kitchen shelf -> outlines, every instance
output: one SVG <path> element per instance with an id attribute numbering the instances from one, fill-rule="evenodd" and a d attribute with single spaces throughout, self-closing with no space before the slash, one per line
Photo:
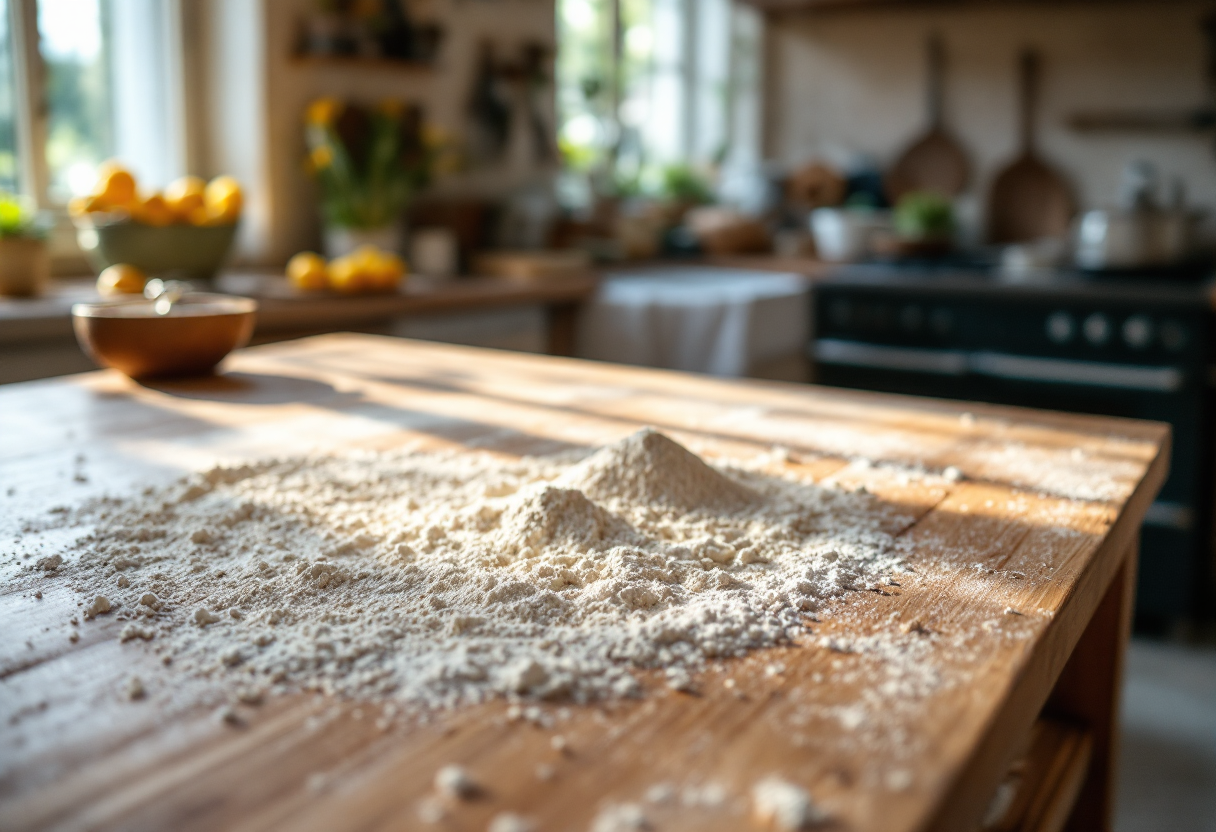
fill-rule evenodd
<path id="1" fill-rule="evenodd" d="M 293 65 L 362 70 L 426 74 L 434 71 L 436 66 L 435 62 L 428 62 L 390 58 L 374 58 L 355 56 L 333 55 L 295 54 L 289 59 Z"/>
<path id="2" fill-rule="evenodd" d="M 991 816 L 985 820 L 979 832 L 1059 832 L 1067 822 L 1079 795 L 1092 759 L 1093 741 L 1092 734 L 1080 725 L 1049 718 L 1041 718 L 1031 729 L 1026 755 L 1012 765 L 990 808 Z"/>
<path id="3" fill-rule="evenodd" d="M 1050 8 L 1060 5 L 1083 5 L 1108 6 L 1117 3 L 1132 2 L 1136 0 L 1059 0 L 1055 3 L 1048 0 L 741 0 L 761 11 L 773 14 L 811 12 L 844 12 L 856 10 L 908 8 L 970 8 L 1000 6 L 1033 6 Z"/>

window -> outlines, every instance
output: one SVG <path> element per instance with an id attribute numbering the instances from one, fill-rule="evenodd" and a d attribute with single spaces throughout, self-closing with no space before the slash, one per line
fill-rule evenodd
<path id="1" fill-rule="evenodd" d="M 568 162 L 583 169 L 610 168 L 619 185 L 627 187 L 655 177 L 662 167 L 673 164 L 716 165 L 732 157 L 752 159 L 759 154 L 758 120 L 760 15 L 736 0 L 558 0 L 558 90 L 559 138 Z"/>
<path id="2" fill-rule="evenodd" d="M 97 166 L 111 155 L 114 148 L 110 74 L 111 39 L 106 37 L 102 14 L 110 9 L 99 0 L 41 0 L 38 7 L 38 30 L 45 82 L 43 93 L 46 110 L 46 163 L 48 175 L 48 195 L 53 202 L 64 202 L 72 196 L 86 193 L 92 186 Z"/>
<path id="3" fill-rule="evenodd" d="M 12 34 L 10 30 L 7 0 L 0 0 L 0 189 L 11 192 L 19 191 L 19 173 L 16 88 L 14 75 L 15 69 Z"/>
<path id="4" fill-rule="evenodd" d="M 0 161 L 0 188 L 22 192 L 44 207 L 57 207 L 92 188 L 97 166 L 107 158 L 118 157 L 148 186 L 159 187 L 185 171 L 180 105 L 182 100 L 178 0 L 0 0 Z"/>

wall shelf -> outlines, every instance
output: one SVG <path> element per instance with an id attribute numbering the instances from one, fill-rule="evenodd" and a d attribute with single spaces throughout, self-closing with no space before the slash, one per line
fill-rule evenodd
<path id="1" fill-rule="evenodd" d="M 904 8 L 971 8 L 1001 6 L 1016 6 L 1050 8 L 1062 6 L 1106 6 L 1118 4 L 1130 4 L 1144 0 L 741 0 L 760 11 L 773 14 L 817 11 L 832 12 L 855 10 Z"/>
<path id="2" fill-rule="evenodd" d="M 292 65 L 383 72 L 394 72 L 414 74 L 425 74 L 435 72 L 436 63 L 394 58 L 375 58 L 350 55 L 298 54 L 291 55 L 290 61 Z"/>

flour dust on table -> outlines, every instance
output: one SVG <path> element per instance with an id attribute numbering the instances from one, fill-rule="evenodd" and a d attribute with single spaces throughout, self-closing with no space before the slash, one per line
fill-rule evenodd
<path id="1" fill-rule="evenodd" d="M 643 430 L 585 456 L 505 458 L 487 453 L 359 452 L 217 468 L 129 498 L 107 498 L 57 517 L 88 532 L 46 569 L 71 582 L 92 615 L 124 618 L 123 641 L 148 641 L 167 658 L 164 673 L 218 678 L 240 691 L 314 690 L 430 708 L 482 701 L 495 696 L 590 701 L 641 694 L 636 672 L 663 668 L 673 688 L 685 685 L 710 661 L 798 640 L 823 602 L 884 583 L 902 561 L 872 496 L 767 473 L 757 460 L 708 463 L 659 432 Z"/>

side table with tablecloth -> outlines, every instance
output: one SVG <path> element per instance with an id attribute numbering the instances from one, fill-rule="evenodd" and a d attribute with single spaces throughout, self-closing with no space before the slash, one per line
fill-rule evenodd
<path id="1" fill-rule="evenodd" d="M 668 267 L 606 274 L 596 295 L 583 308 L 577 354 L 582 357 L 627 364 L 689 371 L 725 377 L 755 375 L 758 368 L 802 356 L 808 338 L 810 301 L 807 281 L 799 275 L 716 267 Z"/>

